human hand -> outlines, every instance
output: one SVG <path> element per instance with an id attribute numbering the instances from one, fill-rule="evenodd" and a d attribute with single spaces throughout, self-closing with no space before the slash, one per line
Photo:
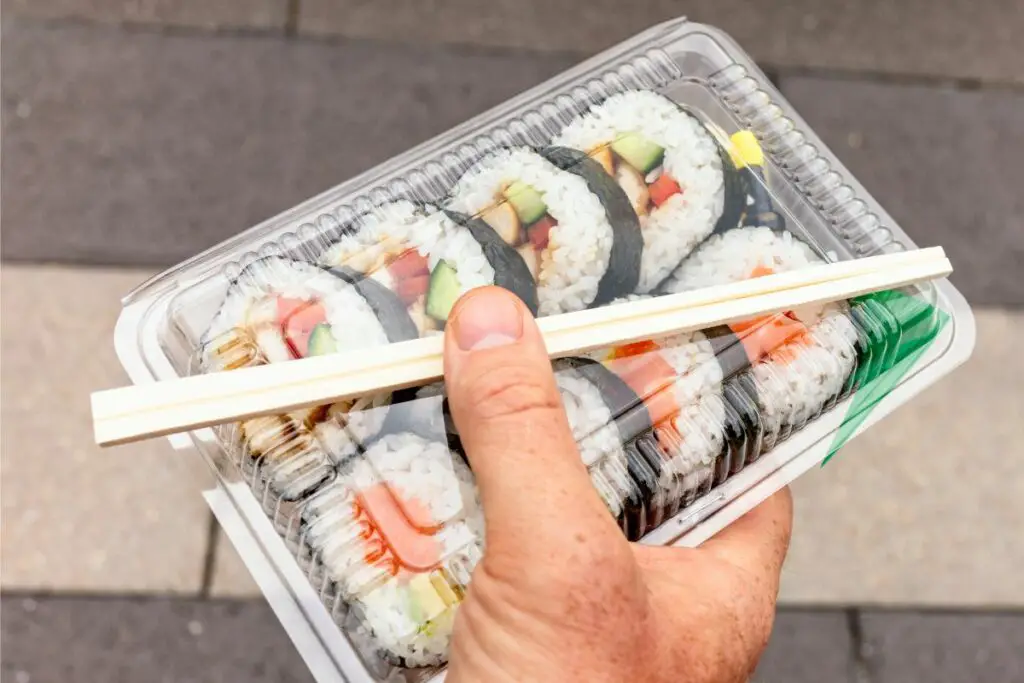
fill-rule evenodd
<path id="1" fill-rule="evenodd" d="M 697 549 L 654 547 L 628 543 L 591 484 L 572 436 L 541 336 L 528 310 L 511 294 L 493 286 L 472 291 L 456 303 L 445 333 L 445 374 L 450 408 L 478 484 L 486 522 L 486 551 L 475 572 L 455 624 L 447 682 L 510 681 L 678 682 L 727 683 L 747 681 L 771 632 L 781 567 L 791 533 L 792 505 L 788 490 L 781 491 Z"/>

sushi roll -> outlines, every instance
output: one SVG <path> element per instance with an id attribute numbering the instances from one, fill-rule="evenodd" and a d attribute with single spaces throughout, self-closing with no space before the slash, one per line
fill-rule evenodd
<path id="1" fill-rule="evenodd" d="M 279 257 L 266 257 L 251 264 L 230 284 L 225 298 L 202 339 L 199 363 L 202 372 L 213 372 L 351 350 L 372 348 L 416 337 L 416 328 L 402 309 L 391 302 L 392 295 L 381 288 L 358 287 L 312 264 Z M 260 467 L 272 489 L 285 499 L 299 498 L 333 475 L 330 465 L 340 463 L 356 452 L 358 445 L 381 431 L 391 395 L 380 394 L 274 416 L 250 419 L 237 424 L 237 435 L 249 458 Z M 313 481 L 323 472 L 320 482 Z"/>
<path id="2" fill-rule="evenodd" d="M 857 366 L 862 337 L 845 302 L 810 307 L 731 325 L 744 347 L 752 364 L 751 377 L 764 431 L 763 449 L 768 450 L 833 404 L 842 396 Z M 727 283 L 816 265 L 825 262 L 809 246 L 788 232 L 780 232 L 761 226 L 733 230 L 710 238 L 673 275 L 669 290 L 678 292 Z"/>
<path id="3" fill-rule="evenodd" d="M 481 160 L 458 181 L 448 207 L 452 211 L 482 219 L 509 245 L 519 252 L 537 283 L 538 313 L 542 316 L 578 310 L 604 304 L 634 289 L 639 273 L 642 244 L 638 221 L 628 205 L 628 199 L 615 183 L 610 183 L 598 164 L 583 155 L 573 155 L 570 150 L 549 149 L 538 152 L 523 148 L 499 150 Z"/>
<path id="4" fill-rule="evenodd" d="M 596 161 L 622 187 L 639 219 L 643 241 L 640 275 L 635 291 L 642 293 L 654 292 L 689 253 L 714 230 L 735 227 L 746 204 L 746 184 L 730 156 L 695 115 L 667 98 L 650 91 L 630 91 L 613 96 L 570 124 L 555 140 L 553 144 L 583 151 Z"/>
<path id="5" fill-rule="evenodd" d="M 627 383 L 645 405 L 655 429 L 637 439 L 628 452 L 635 460 L 634 469 L 658 472 L 657 496 L 648 505 L 648 531 L 715 485 L 720 484 L 761 454 L 762 427 L 756 404 L 749 397 L 751 363 L 740 338 L 727 327 L 721 326 L 701 331 L 595 351 L 590 354 Z M 613 303 L 646 299 L 650 295 L 630 295 Z"/>
<path id="6" fill-rule="evenodd" d="M 649 502 L 646 530 L 653 528 L 710 488 L 715 479 L 720 459 L 728 454 L 727 434 L 741 432 L 741 427 L 730 425 L 723 390 L 725 375 L 711 343 L 702 332 L 677 335 L 657 341 L 636 343 L 592 353 L 590 357 L 600 361 L 630 387 L 645 406 L 655 429 L 642 435 L 635 443 L 636 454 L 657 476 L 657 483 Z"/>
<path id="7" fill-rule="evenodd" d="M 533 278 L 521 256 L 482 221 L 402 200 L 379 208 L 346 226 L 340 238 L 320 255 L 320 262 L 357 286 L 382 287 L 394 295 L 393 299 L 413 321 L 420 336 L 437 333 L 442 329 L 456 300 L 472 288 L 495 284 L 516 294 L 532 312 L 537 313 L 537 293 Z"/>
<path id="8" fill-rule="evenodd" d="M 337 481 L 313 495 L 302 510 L 303 537 L 350 607 L 353 635 L 377 655 L 398 666 L 413 668 L 444 664 L 456 615 L 471 573 L 482 554 L 484 538 L 483 515 L 472 474 L 462 458 L 445 445 L 407 432 L 382 436 L 340 473 Z"/>
<path id="9" fill-rule="evenodd" d="M 635 541 L 646 527 L 645 502 L 653 493 L 653 483 L 659 473 L 637 468 L 639 464 L 630 462 L 626 447 L 637 437 L 651 429 L 651 419 L 642 401 L 626 383 L 595 361 L 585 358 L 564 358 L 553 363 L 556 381 L 567 417 L 583 461 L 599 494 L 628 537 Z"/>

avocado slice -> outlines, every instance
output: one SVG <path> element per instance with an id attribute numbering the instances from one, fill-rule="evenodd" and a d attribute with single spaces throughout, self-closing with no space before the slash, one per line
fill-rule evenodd
<path id="1" fill-rule="evenodd" d="M 441 321 L 446 320 L 459 295 L 459 283 L 456 270 L 444 261 L 440 261 L 431 274 L 426 300 L 426 311 L 429 316 Z"/>
<path id="2" fill-rule="evenodd" d="M 307 357 L 317 356 L 330 354 L 337 352 L 337 344 L 331 332 L 330 324 L 322 323 L 318 323 L 314 328 L 310 334 L 307 350 Z"/>
<path id="3" fill-rule="evenodd" d="M 612 150 L 641 173 L 646 174 L 660 164 L 664 154 L 664 149 L 660 146 L 647 140 L 636 133 L 628 133 L 611 143 Z"/>
<path id="4" fill-rule="evenodd" d="M 514 209 L 523 225 L 528 225 L 538 220 L 548 211 L 542 196 L 539 192 L 527 184 L 520 181 L 515 181 L 503 193 Z"/>

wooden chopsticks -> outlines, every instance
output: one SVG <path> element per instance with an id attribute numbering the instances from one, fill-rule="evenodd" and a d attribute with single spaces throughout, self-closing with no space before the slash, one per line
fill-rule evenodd
<path id="1" fill-rule="evenodd" d="M 439 336 L 392 344 L 385 347 L 317 357 L 96 392 L 91 397 L 96 444 L 110 446 L 270 414 L 429 383 L 443 377 L 443 339 Z M 551 358 L 735 322 L 808 305 L 822 304 L 948 276 L 953 269 L 941 246 L 835 263 L 710 288 L 538 319 Z"/>

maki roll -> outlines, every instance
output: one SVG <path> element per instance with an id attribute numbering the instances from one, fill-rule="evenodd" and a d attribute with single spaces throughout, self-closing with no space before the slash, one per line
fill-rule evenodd
<path id="1" fill-rule="evenodd" d="M 751 378 L 764 430 L 763 450 L 767 450 L 835 403 L 842 394 L 857 366 L 861 336 L 844 301 L 821 306 L 813 306 L 731 325 L 752 363 Z M 763 226 L 737 229 L 710 238 L 673 275 L 669 291 L 680 292 L 803 268 L 825 262 L 807 244 L 788 232 L 779 232 Z"/>
<path id="2" fill-rule="evenodd" d="M 471 574 L 483 551 L 483 516 L 472 474 L 460 455 L 452 453 L 444 443 L 430 441 L 410 433 L 396 433 L 381 437 L 340 473 L 338 481 L 313 496 L 302 511 L 304 538 L 349 605 L 355 639 L 362 642 L 375 654 L 398 666 L 411 668 L 440 665 L 445 662 L 455 616 Z"/>
<path id="3" fill-rule="evenodd" d="M 532 276 L 520 255 L 497 236 L 483 221 L 440 211 L 430 206 L 421 206 L 403 200 L 379 208 L 348 225 L 341 237 L 321 255 L 320 262 L 357 286 L 364 281 L 367 287 L 382 287 L 394 294 L 393 300 L 401 305 L 421 336 L 436 333 L 442 329 L 456 300 L 471 288 L 488 285 L 496 285 L 512 291 L 536 314 L 537 295 Z"/>
<path id="4" fill-rule="evenodd" d="M 582 459 L 600 496 L 627 536 L 635 541 L 646 526 L 645 503 L 651 496 L 658 473 L 631 461 L 626 448 L 636 437 L 650 430 L 651 420 L 646 408 L 633 390 L 617 376 L 595 361 L 585 358 L 565 358 L 554 362 L 553 367 L 562 402 Z"/>
<path id="5" fill-rule="evenodd" d="M 520 253 L 536 282 L 539 315 L 548 315 L 578 310 L 606 303 L 634 289 L 639 270 L 642 242 L 636 217 L 628 207 L 628 199 L 614 183 L 608 183 L 599 165 L 582 155 L 574 156 L 565 151 L 547 150 L 540 153 L 524 148 L 498 150 L 479 162 L 458 181 L 448 208 L 483 220 L 510 246 Z"/>
<path id="6" fill-rule="evenodd" d="M 639 280 L 635 291 L 645 293 L 654 291 L 693 249 L 714 230 L 735 227 L 746 204 L 745 182 L 729 155 L 699 119 L 666 97 L 647 91 L 630 91 L 613 96 L 570 124 L 555 140 L 554 144 L 583 151 L 596 161 L 623 189 L 639 219 L 643 240 L 643 248 Z"/>
<path id="7" fill-rule="evenodd" d="M 224 300 L 202 339 L 199 362 L 202 372 L 214 372 L 352 350 L 371 348 L 415 337 L 415 327 L 402 309 L 391 304 L 392 295 L 381 288 L 356 286 L 312 264 L 278 257 L 267 257 L 250 264 L 230 285 Z M 299 498 L 333 475 L 330 466 L 352 456 L 359 444 L 380 432 L 391 396 L 380 394 L 274 416 L 254 418 L 237 424 L 237 434 L 250 459 L 259 465 L 272 489 L 285 499 Z M 392 314 L 382 318 L 378 313 L 387 310 Z"/>
<path id="8" fill-rule="evenodd" d="M 728 455 L 727 434 L 739 433 L 738 439 L 746 435 L 741 427 L 727 424 L 728 413 L 723 392 L 724 373 L 711 342 L 702 332 L 677 335 L 657 341 L 642 342 L 594 352 L 591 357 L 601 362 L 631 388 L 644 404 L 655 429 L 640 436 L 634 445 L 637 456 L 658 476 L 648 504 L 647 530 L 653 528 L 710 488 L 715 479 L 720 460 Z"/>

